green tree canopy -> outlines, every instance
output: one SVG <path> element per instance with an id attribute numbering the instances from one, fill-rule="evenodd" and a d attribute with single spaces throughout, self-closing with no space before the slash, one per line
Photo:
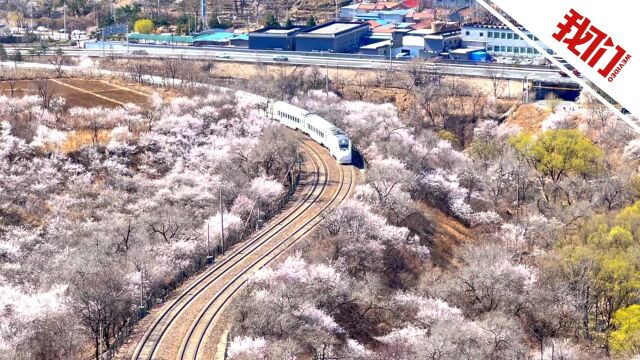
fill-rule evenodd
<path id="1" fill-rule="evenodd" d="M 640 222 L 640 201 L 627 207 L 616 214 L 596 215 L 586 219 L 578 232 L 570 236 L 549 257 L 542 269 L 545 276 L 552 276 L 563 284 L 574 295 L 569 302 L 580 314 L 580 325 L 587 339 L 592 331 L 601 331 L 613 352 L 623 352 L 628 355 L 630 349 L 640 350 L 640 308 L 633 307 L 640 295 L 640 237 L 635 236 L 634 229 Z M 629 324 L 628 313 L 637 315 L 637 324 Z M 625 345 L 634 341 L 635 345 Z"/>
<path id="2" fill-rule="evenodd" d="M 601 149 L 579 131 L 571 129 L 548 130 L 536 137 L 529 133 L 522 133 L 512 138 L 511 143 L 521 155 L 534 165 L 537 170 L 556 184 L 564 177 L 570 174 L 579 175 L 585 175 L 594 173 L 603 157 L 603 153 Z"/>
<path id="3" fill-rule="evenodd" d="M 0 44 L 0 61 L 6 61 L 8 59 L 8 55 L 6 51 L 6 50 L 2 44 Z"/>
<path id="4" fill-rule="evenodd" d="M 134 31 L 143 34 L 149 34 L 155 30 L 155 26 L 154 22 L 150 19 L 140 19 L 135 22 L 134 27 Z"/>
<path id="5" fill-rule="evenodd" d="M 315 17 L 312 15 L 311 14 L 307 20 L 306 24 L 308 27 L 312 27 L 317 25 Z"/>
<path id="6" fill-rule="evenodd" d="M 615 311 L 613 318 L 613 323 L 616 329 L 615 331 L 611 332 L 609 341 L 612 353 L 621 357 L 631 357 L 640 354 L 640 305 L 636 304 Z"/>
<path id="7" fill-rule="evenodd" d="M 225 29 L 233 27 L 233 26 L 232 22 L 225 20 L 220 20 L 220 19 L 217 14 L 215 14 L 209 18 L 209 28 L 215 29 L 216 28 L 223 28 Z"/>
<path id="8" fill-rule="evenodd" d="M 280 27 L 280 23 L 278 21 L 277 17 L 273 14 L 269 14 L 267 17 L 265 24 L 266 27 L 278 28 Z"/>
<path id="9" fill-rule="evenodd" d="M 287 18 L 287 19 L 284 26 L 286 28 L 290 28 L 294 26 L 294 25 L 291 19 L 289 18 Z"/>

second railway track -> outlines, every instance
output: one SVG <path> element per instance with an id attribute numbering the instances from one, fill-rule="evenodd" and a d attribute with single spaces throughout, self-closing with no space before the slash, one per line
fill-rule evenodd
<path id="1" fill-rule="evenodd" d="M 352 166 L 340 166 L 339 172 L 340 178 L 337 190 L 330 199 L 322 206 L 322 210 L 308 219 L 293 231 L 268 252 L 255 260 L 251 266 L 245 269 L 212 298 L 193 323 L 188 334 L 182 344 L 179 356 L 180 360 L 212 359 L 215 352 L 215 342 L 219 338 L 213 334 L 215 322 L 236 293 L 248 279 L 247 275 L 269 264 L 297 242 L 311 232 L 322 221 L 322 216 L 346 199 L 351 191 L 355 181 Z"/>
<path id="2" fill-rule="evenodd" d="M 253 272 L 269 263 L 310 231 L 320 222 L 322 214 L 332 207 L 336 206 L 346 198 L 351 190 L 355 181 L 352 169 L 332 162 L 324 150 L 314 143 L 303 141 L 303 149 L 310 163 L 313 180 L 306 188 L 305 192 L 292 208 L 272 221 L 273 225 L 267 227 L 256 234 L 218 264 L 198 277 L 182 291 L 174 301 L 164 305 L 135 348 L 131 359 L 196 359 L 201 355 L 212 325 L 217 317 L 236 292 Z M 206 358 L 213 358 L 213 352 L 206 352 L 212 355 Z M 349 174 L 347 184 L 345 174 Z M 335 192 L 330 190 L 336 188 Z"/>

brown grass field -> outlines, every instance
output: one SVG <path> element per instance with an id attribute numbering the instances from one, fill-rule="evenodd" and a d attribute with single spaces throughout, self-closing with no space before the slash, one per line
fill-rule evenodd
<path id="1" fill-rule="evenodd" d="M 108 107 L 117 107 L 127 103 L 131 103 L 142 105 L 147 103 L 147 95 L 139 91 L 134 90 L 130 90 L 125 87 L 113 84 L 100 80 L 74 79 L 49 79 L 48 83 L 48 87 L 54 96 L 60 96 L 66 99 L 67 103 L 70 107 L 93 107 L 97 106 Z M 36 82 L 32 80 L 20 80 L 15 82 L 14 89 L 14 96 L 36 95 L 38 92 Z M 5 95 L 9 96 L 11 93 L 11 85 L 8 81 L 0 82 L 0 95 Z"/>

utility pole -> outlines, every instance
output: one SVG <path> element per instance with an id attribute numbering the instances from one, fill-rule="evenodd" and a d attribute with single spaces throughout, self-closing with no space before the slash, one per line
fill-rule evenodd
<path id="1" fill-rule="evenodd" d="M 103 330 L 101 321 L 98 322 L 99 332 L 98 351 L 98 358 L 101 358 L 102 356 L 102 344 Z"/>
<path id="2" fill-rule="evenodd" d="M 221 184 L 219 191 L 220 214 L 221 216 L 221 244 L 223 255 L 225 251 L 224 226 L 224 222 L 223 220 L 224 214 L 223 202 L 222 195 L 222 186 Z"/>
<path id="3" fill-rule="evenodd" d="M 389 62 L 390 66 L 389 70 L 392 71 L 393 64 L 392 59 L 392 58 L 393 40 L 390 40 L 389 55 Z"/>
<path id="4" fill-rule="evenodd" d="M 204 30 L 208 29 L 208 20 L 206 4 L 206 0 L 201 0 L 201 16 L 202 26 L 202 30 Z"/>
<path id="5" fill-rule="evenodd" d="M 142 267 L 140 270 L 140 277 L 141 275 L 140 284 L 140 307 L 141 309 L 144 308 L 144 289 L 143 280 L 144 272 Z"/>
<path id="6" fill-rule="evenodd" d="M 328 96 L 329 90 L 329 64 L 327 61 L 326 65 L 326 69 L 325 84 L 325 91 Z"/>
<path id="7" fill-rule="evenodd" d="M 64 35 L 65 43 L 68 39 L 68 37 L 66 23 L 66 2 L 67 1 L 63 2 L 63 23 Z"/>
<path id="8" fill-rule="evenodd" d="M 103 26 L 102 31 L 102 56 L 104 59 L 105 55 L 105 48 L 106 44 L 105 33 L 105 29 Z"/>

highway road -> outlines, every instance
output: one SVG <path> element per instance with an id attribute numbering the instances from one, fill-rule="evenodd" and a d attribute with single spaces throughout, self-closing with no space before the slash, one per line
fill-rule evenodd
<path id="1" fill-rule="evenodd" d="M 336 68 L 365 69 L 388 69 L 401 70 L 414 64 L 406 60 L 388 59 L 378 56 L 368 56 L 353 54 L 312 53 L 274 51 L 256 51 L 242 48 L 224 47 L 203 47 L 133 44 L 129 45 L 119 42 L 108 42 L 103 48 L 101 43 L 88 42 L 83 49 L 71 47 L 63 47 L 64 54 L 70 56 L 164 58 L 208 59 L 227 62 L 303 65 Z M 513 65 L 490 63 L 424 63 L 420 65 L 421 69 L 426 72 L 436 71 L 445 75 L 472 77 L 496 78 L 523 81 L 537 80 L 559 84 L 574 84 L 571 79 L 560 76 L 558 69 L 553 67 Z M 287 61 L 278 61 L 273 58 L 277 55 L 285 56 Z M 15 48 L 7 48 L 8 52 L 12 53 Z"/>

